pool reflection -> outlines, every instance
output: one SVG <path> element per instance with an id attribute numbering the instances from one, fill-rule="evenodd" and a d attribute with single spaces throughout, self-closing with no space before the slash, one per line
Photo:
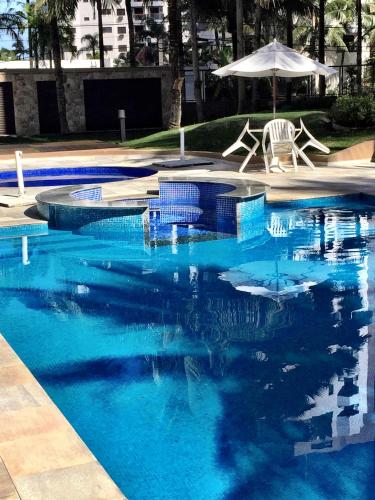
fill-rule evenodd
<path id="1" fill-rule="evenodd" d="M 2 259 L 0 291 L 4 306 L 0 327 L 127 495 L 143 499 L 152 491 L 162 491 L 153 498 L 279 498 L 346 498 L 356 483 L 356 498 L 367 498 L 374 478 L 372 446 L 374 439 L 374 346 L 372 316 L 375 302 L 373 280 L 375 265 L 372 209 L 364 207 L 357 210 L 341 209 L 267 210 L 265 221 L 269 236 L 253 245 L 236 238 L 157 247 L 148 253 L 126 253 L 126 246 L 112 246 L 89 239 L 76 239 L 54 233 L 44 239 L 29 240 L 30 266 L 7 267 L 13 259 Z M 221 279 L 228 270 L 250 268 L 256 285 L 240 290 L 234 281 Z M 20 302 L 32 319 L 41 318 L 38 333 L 28 330 L 14 312 L 14 300 Z M 308 282 L 308 286 L 280 296 L 281 268 L 291 263 L 299 272 L 288 270 L 284 288 Z M 266 263 L 278 262 L 277 286 L 271 285 Z M 139 471 L 140 463 L 148 472 L 148 487 Z M 256 288 L 272 289 L 272 294 L 258 293 Z M 107 450 L 118 450 L 117 462 Z M 176 486 L 175 473 L 185 480 Z M 38 342 L 29 342 L 35 334 Z"/>

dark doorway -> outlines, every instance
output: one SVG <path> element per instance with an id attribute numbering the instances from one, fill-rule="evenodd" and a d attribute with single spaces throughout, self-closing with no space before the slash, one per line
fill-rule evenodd
<path id="1" fill-rule="evenodd" d="M 60 133 L 60 124 L 59 119 L 56 86 L 56 81 L 38 81 L 37 84 L 38 110 L 39 114 L 40 134 L 56 133 Z"/>
<path id="2" fill-rule="evenodd" d="M 15 134 L 15 121 L 14 110 L 13 91 L 12 82 L 4 82 L 0 84 L 0 135 L 6 135 Z"/>
<path id="3" fill-rule="evenodd" d="M 161 82 L 159 78 L 150 78 L 148 79 L 122 79 L 100 80 L 84 80 L 84 92 L 86 123 L 86 129 L 89 131 L 102 130 L 119 130 L 118 109 L 125 109 L 126 113 L 126 128 L 130 129 L 145 128 L 162 128 L 161 97 Z"/>

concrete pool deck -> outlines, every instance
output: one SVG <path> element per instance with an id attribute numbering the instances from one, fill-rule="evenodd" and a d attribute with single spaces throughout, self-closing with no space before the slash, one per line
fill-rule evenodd
<path id="1" fill-rule="evenodd" d="M 4 339 L 0 336 L 0 458 L 0 498 L 30 500 L 92 500 L 125 498 L 33 376 Z M 299 172 L 274 173 L 266 175 L 262 166 L 251 165 L 244 174 L 238 174 L 239 163 L 223 161 L 219 158 L 213 158 L 213 165 L 200 168 L 193 167 L 174 170 L 174 175 L 185 175 L 194 172 L 194 177 L 210 175 L 214 177 L 254 179 L 269 185 L 268 200 L 277 201 L 359 193 L 375 194 L 375 164 L 354 162 L 337 167 L 317 167 L 314 171 L 302 166 Z M 161 160 L 178 158 L 175 154 L 163 154 L 152 151 L 130 151 L 114 147 L 91 150 L 25 152 L 24 162 L 25 168 L 76 165 L 114 165 L 143 166 Z M 51 187 L 27 189 L 27 206 L 0 207 L 0 226 L 44 223 L 31 206 L 37 193 Z M 158 186 L 157 177 L 119 183 L 115 187 L 107 186 L 108 191 L 113 191 L 113 195 L 136 196 Z M 12 154 L 0 155 L 0 169 L 9 169 L 12 165 Z M 1 188 L 0 197 L 16 199 L 16 190 L 13 188 Z M 170 168 L 160 169 L 160 175 L 173 174 Z"/>

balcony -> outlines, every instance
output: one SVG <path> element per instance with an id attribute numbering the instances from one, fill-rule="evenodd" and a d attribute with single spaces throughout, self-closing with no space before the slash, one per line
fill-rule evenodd
<path id="1" fill-rule="evenodd" d="M 164 16 L 163 13 L 151 13 L 146 17 L 154 21 L 162 21 L 164 20 Z"/>
<path id="2" fill-rule="evenodd" d="M 133 18 L 134 24 L 141 24 L 145 23 L 146 17 L 146 15 L 144 14 L 134 14 L 133 12 Z"/>

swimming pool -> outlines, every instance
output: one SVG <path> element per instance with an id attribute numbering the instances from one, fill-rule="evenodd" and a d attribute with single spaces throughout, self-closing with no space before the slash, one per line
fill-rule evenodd
<path id="1" fill-rule="evenodd" d="M 266 499 L 371 499 L 375 466 L 374 364 L 375 348 L 372 315 L 375 305 L 373 282 L 375 267 L 375 207 L 351 197 L 315 203 L 314 209 L 305 204 L 267 206 L 263 218 L 263 232 L 257 224 L 245 240 L 228 234 L 223 238 L 199 224 L 169 224 L 155 211 L 150 242 L 143 239 L 117 240 L 50 230 L 46 236 L 35 234 L 28 238 L 28 265 L 23 265 L 22 244 L 17 238 L 0 239 L 1 303 L 0 330 L 127 496 L 132 499 Z"/>
<path id="2" fill-rule="evenodd" d="M 155 170 L 149 168 L 139 167 L 135 168 L 118 166 L 78 166 L 74 167 L 57 167 L 51 168 L 29 169 L 23 170 L 25 187 L 58 186 L 84 184 L 98 184 L 144 177 L 155 174 Z M 17 187 L 17 178 L 16 171 L 0 171 L 0 187 Z"/>

